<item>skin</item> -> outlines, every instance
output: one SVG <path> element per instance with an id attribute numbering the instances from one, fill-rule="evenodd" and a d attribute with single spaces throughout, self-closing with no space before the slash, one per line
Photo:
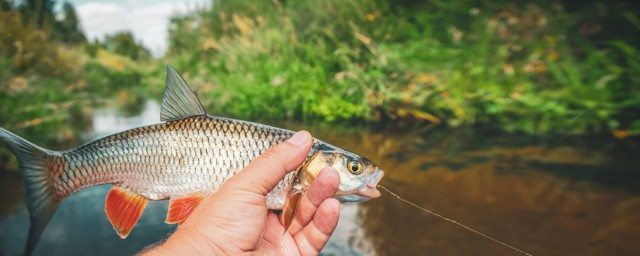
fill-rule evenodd
<path id="1" fill-rule="evenodd" d="M 206 198 L 190 216 L 165 243 L 143 253 L 147 255 L 317 255 L 327 242 L 337 225 L 339 216 L 339 202 L 333 198 L 340 182 L 338 173 L 331 166 L 323 169 L 306 193 L 302 196 L 297 213 L 289 229 L 285 233 L 282 219 L 273 211 L 269 210 L 266 205 L 266 195 L 285 175 L 301 165 L 311 148 L 312 142 L 311 135 L 305 131 L 300 131 L 287 141 L 271 148 L 253 161 L 243 171 L 231 178 L 221 186 L 217 192 Z"/>

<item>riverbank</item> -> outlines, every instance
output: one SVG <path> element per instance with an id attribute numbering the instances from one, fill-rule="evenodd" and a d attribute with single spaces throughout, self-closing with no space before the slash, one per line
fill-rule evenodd
<path id="1" fill-rule="evenodd" d="M 357 123 L 458 127 L 465 126 L 486 126 L 505 131 L 541 135 L 573 135 L 606 134 L 620 139 L 640 134 L 640 55 L 639 50 L 640 18 L 629 3 L 604 4 L 590 3 L 574 7 L 569 1 L 561 3 L 516 4 L 506 1 L 492 4 L 462 3 L 452 4 L 436 2 L 422 3 L 362 0 L 345 3 L 337 0 L 299 3 L 236 1 L 220 0 L 209 9 L 172 19 L 169 34 L 169 51 L 163 59 L 139 58 L 141 50 L 133 47 L 132 54 L 124 54 L 115 47 L 93 43 L 70 45 L 53 40 L 52 31 L 31 29 L 29 23 L 18 24 L 19 18 L 3 14 L 1 35 L 7 35 L 0 48 L 0 88 L 0 123 L 6 128 L 45 135 L 43 139 L 62 141 L 71 137 L 50 130 L 65 130 L 88 111 L 89 103 L 117 97 L 138 96 L 128 99 L 132 104 L 144 97 L 160 98 L 164 87 L 165 65 L 170 64 L 180 71 L 200 97 L 209 113 L 247 119 L 264 118 L 283 120 L 314 120 L 348 126 Z"/>

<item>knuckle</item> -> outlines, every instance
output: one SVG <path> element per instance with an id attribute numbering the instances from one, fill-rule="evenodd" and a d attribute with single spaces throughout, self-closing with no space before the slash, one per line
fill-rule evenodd
<path id="1" fill-rule="evenodd" d="M 271 162 L 278 162 L 282 161 L 281 158 L 280 154 L 282 153 L 273 147 L 262 154 L 261 157 L 264 161 Z"/>
<path id="2" fill-rule="evenodd" d="M 283 151 L 277 146 L 275 146 L 266 151 L 260 156 L 261 160 L 265 162 L 262 164 L 272 165 L 279 168 L 284 169 L 286 165 L 285 160 L 283 156 Z"/>

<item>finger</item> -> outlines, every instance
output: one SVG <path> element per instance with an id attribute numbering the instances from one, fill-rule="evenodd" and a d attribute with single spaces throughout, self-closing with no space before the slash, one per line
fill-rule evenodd
<path id="1" fill-rule="evenodd" d="M 302 255 L 317 255 L 323 247 L 324 247 L 334 231 L 338 223 L 340 207 L 339 207 L 340 203 L 335 199 L 331 198 L 324 201 L 320 206 L 312 221 L 308 225 L 303 228 L 302 232 L 297 233 L 294 238 Z"/>
<path id="2" fill-rule="evenodd" d="M 312 143 L 312 137 L 307 131 L 300 131 L 284 142 L 272 147 L 250 163 L 244 170 L 233 177 L 234 181 L 234 187 L 260 194 L 265 195 L 270 191 L 283 179 L 286 174 L 300 166 L 310 151 Z"/>
<path id="3" fill-rule="evenodd" d="M 340 179 L 339 175 L 335 169 L 331 167 L 325 167 L 315 179 L 307 192 L 303 194 L 295 217 L 291 225 L 288 230 L 291 234 L 295 234 L 298 232 L 311 221 L 318 208 L 324 200 L 331 198 L 335 195 L 340 183 Z"/>
<path id="4" fill-rule="evenodd" d="M 279 221 L 278 217 L 274 212 L 270 211 L 267 218 L 267 227 L 265 231 L 264 237 L 263 244 L 259 245 L 256 251 L 256 255 L 266 255 L 270 252 L 277 252 L 281 255 L 295 255 L 298 250 L 292 245 L 295 245 L 295 242 L 291 236 L 287 236 L 283 235 L 284 228 Z"/>

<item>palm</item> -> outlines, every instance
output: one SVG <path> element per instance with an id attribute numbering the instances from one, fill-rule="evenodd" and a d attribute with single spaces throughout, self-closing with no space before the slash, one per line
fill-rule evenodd
<path id="1" fill-rule="evenodd" d="M 224 241 L 221 249 L 225 252 L 234 254 L 253 251 L 259 254 L 290 255 L 303 255 L 316 254 L 324 245 L 335 227 L 339 213 L 339 203 L 334 199 L 327 199 L 334 195 L 339 181 L 335 172 L 325 172 L 319 176 L 307 193 L 303 195 L 298 211 L 292 224 L 288 231 L 284 233 L 284 226 L 276 213 L 267 209 L 264 196 L 248 191 L 240 191 L 235 188 L 223 188 L 212 196 L 211 204 L 201 206 L 212 209 L 205 211 L 201 211 L 197 213 L 207 212 L 207 225 L 211 228 L 202 228 L 203 222 L 197 223 L 201 230 L 209 230 L 213 232 L 204 233 L 208 240 L 217 241 Z M 193 216 L 189 220 L 199 220 L 200 216 Z M 184 225 L 193 225 L 188 220 Z"/>

